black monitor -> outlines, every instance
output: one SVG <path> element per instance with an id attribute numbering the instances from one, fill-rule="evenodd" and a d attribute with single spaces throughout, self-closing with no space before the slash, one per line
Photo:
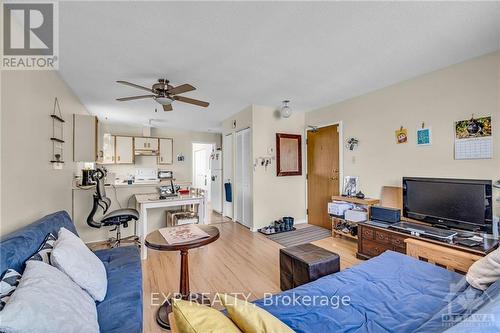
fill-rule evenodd
<path id="1" fill-rule="evenodd" d="M 429 223 L 433 225 L 457 228 L 468 230 L 482 231 L 491 232 L 492 220 L 492 180 L 477 180 L 430 178 L 403 177 L 403 216 L 411 219 Z"/>

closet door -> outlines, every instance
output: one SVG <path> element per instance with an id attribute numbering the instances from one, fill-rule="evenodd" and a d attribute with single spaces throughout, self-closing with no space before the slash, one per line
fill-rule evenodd
<path id="1" fill-rule="evenodd" d="M 240 131 L 236 135 L 236 145 L 235 149 L 236 153 L 235 164 L 235 185 L 234 193 L 235 205 L 235 220 L 240 223 L 244 224 L 243 221 L 243 176 L 242 174 L 243 156 L 242 152 L 243 148 L 243 137 Z"/>
<path id="2" fill-rule="evenodd" d="M 223 215 L 233 219 L 233 206 L 235 198 L 234 195 L 235 187 L 235 183 L 233 177 L 233 164 L 234 160 L 233 147 L 234 149 L 233 140 L 233 134 L 229 134 L 224 136 L 223 147 L 223 193 L 224 191 L 223 200 Z M 232 188 L 232 202 L 228 202 L 226 199 L 224 183 L 230 183 Z"/>
<path id="3" fill-rule="evenodd" d="M 253 205 L 251 181 L 252 181 L 251 133 L 249 128 L 236 133 L 236 165 L 235 169 L 236 183 L 236 220 L 242 224 L 250 228 L 252 227 L 252 213 Z"/>

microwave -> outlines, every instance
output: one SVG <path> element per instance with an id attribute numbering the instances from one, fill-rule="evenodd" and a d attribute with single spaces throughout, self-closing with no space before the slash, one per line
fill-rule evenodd
<path id="1" fill-rule="evenodd" d="M 159 170 L 158 173 L 158 178 L 161 180 L 168 179 L 172 179 L 173 177 L 173 172 L 171 171 Z"/>

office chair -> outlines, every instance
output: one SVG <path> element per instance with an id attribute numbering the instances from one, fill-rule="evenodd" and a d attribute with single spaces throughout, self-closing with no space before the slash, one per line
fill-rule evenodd
<path id="1" fill-rule="evenodd" d="M 111 200 L 106 196 L 104 184 L 104 180 L 106 173 L 106 171 L 98 167 L 93 173 L 91 177 L 96 183 L 96 191 L 93 197 L 93 207 L 87 219 L 87 224 L 92 227 L 96 228 L 100 228 L 103 226 L 114 226 L 114 228 L 109 231 L 116 231 L 116 238 L 110 238 L 107 244 L 112 248 L 120 246 L 122 242 L 131 242 L 135 244 L 139 244 L 139 240 L 137 236 L 132 236 L 121 238 L 121 227 L 128 227 L 128 222 L 133 220 L 137 221 L 139 217 L 139 214 L 137 210 L 128 208 L 114 210 L 108 213 L 107 212 L 111 204 Z M 99 207 L 101 207 L 104 215 L 98 220 L 94 220 L 95 215 Z"/>

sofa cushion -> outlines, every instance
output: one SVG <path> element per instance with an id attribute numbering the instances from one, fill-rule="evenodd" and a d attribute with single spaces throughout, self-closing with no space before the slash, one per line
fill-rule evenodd
<path id="1" fill-rule="evenodd" d="M 16 290 L 12 295 L 9 301 L 1 312 L 0 332 L 52 333 L 99 333 L 98 321 L 95 303 L 90 296 L 77 285 L 67 276 L 56 268 L 40 261 L 28 261 L 26 269 Z"/>
<path id="2" fill-rule="evenodd" d="M 95 253 L 103 262 L 107 272 L 108 282 L 107 294 L 105 300 L 97 303 L 98 319 L 101 332 L 112 333 L 124 332 L 133 333 L 138 333 L 142 332 L 142 277 L 140 253 L 137 247 L 133 246 L 127 246 L 118 248 L 95 251 Z"/>
<path id="3" fill-rule="evenodd" d="M 25 261 L 35 253 L 36 253 L 48 233 L 57 234 L 60 228 L 63 227 L 69 230 L 75 234 L 77 234 L 75 227 L 68 213 L 64 211 L 60 211 L 46 216 L 37 221 L 14 232 L 0 238 L 0 275 L 4 273 L 7 269 L 13 269 L 20 273 L 24 272 Z"/>
<path id="4" fill-rule="evenodd" d="M 97 301 L 103 301 L 106 295 L 107 287 L 107 278 L 106 270 L 102 262 L 83 242 L 80 238 L 64 228 L 61 228 L 58 234 L 58 238 L 55 242 L 51 257 L 51 263 L 60 270 L 65 273 L 76 283 L 83 289 L 88 292 L 93 299 Z"/>

